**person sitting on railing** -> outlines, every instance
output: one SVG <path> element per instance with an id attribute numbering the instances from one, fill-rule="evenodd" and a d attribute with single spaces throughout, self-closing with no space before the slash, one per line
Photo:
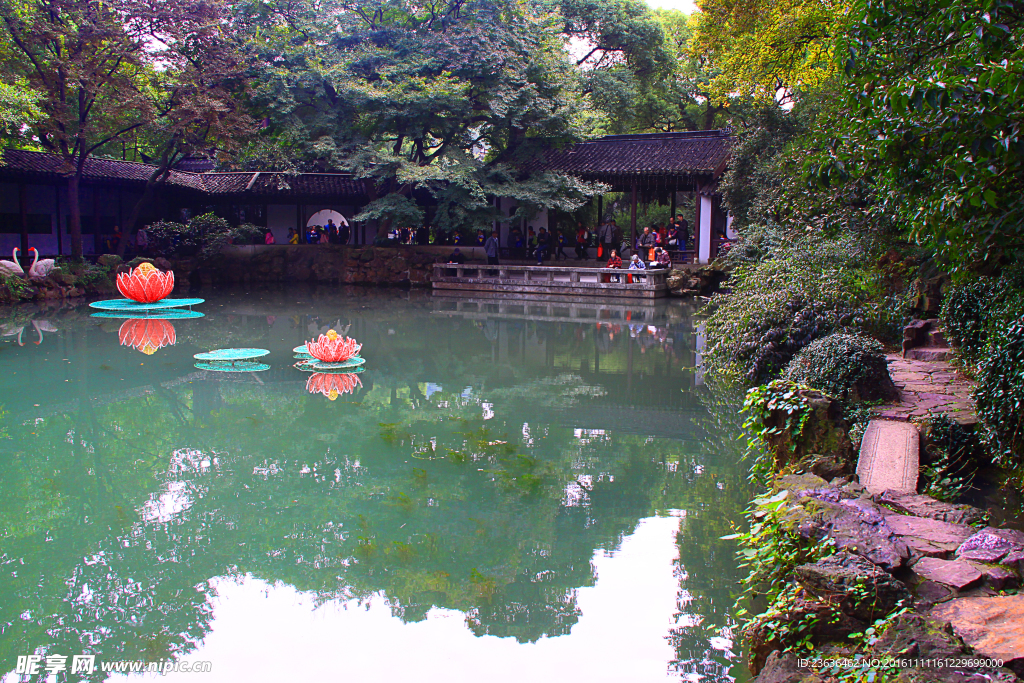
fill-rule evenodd
<path id="1" fill-rule="evenodd" d="M 650 268 L 655 269 L 671 269 L 671 259 L 667 251 L 659 247 L 655 247 L 654 252 L 654 258 L 650 263 Z"/>
<path id="2" fill-rule="evenodd" d="M 640 259 L 639 255 L 634 253 L 631 257 L 629 266 L 629 270 L 646 270 L 646 266 L 643 260 Z M 627 283 L 634 283 L 634 276 L 631 274 L 627 276 Z M 639 275 L 636 280 L 640 280 Z"/>
<path id="3" fill-rule="evenodd" d="M 620 269 L 622 268 L 622 258 L 620 257 L 615 249 L 611 249 L 609 258 L 606 266 L 607 268 Z M 613 275 L 607 274 L 602 276 L 602 281 L 607 283 L 610 282 L 620 282 L 620 275 Z"/>
<path id="4" fill-rule="evenodd" d="M 457 264 L 464 264 L 466 260 L 464 254 L 462 254 L 459 248 L 455 248 L 449 258 L 448 263 Z"/>

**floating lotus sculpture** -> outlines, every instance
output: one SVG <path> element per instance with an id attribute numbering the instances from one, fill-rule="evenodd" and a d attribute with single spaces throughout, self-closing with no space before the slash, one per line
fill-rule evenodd
<path id="1" fill-rule="evenodd" d="M 357 355 L 362 345 L 357 343 L 353 338 L 339 336 L 335 330 L 331 329 L 325 334 L 321 334 L 318 339 L 307 342 L 306 347 L 308 353 L 316 359 L 323 362 L 338 363 L 344 362 Z"/>
<path id="2" fill-rule="evenodd" d="M 137 302 L 146 304 L 154 303 L 166 298 L 172 291 L 174 287 L 174 275 L 172 271 L 162 272 L 148 262 L 144 262 L 128 273 L 117 274 L 116 285 L 122 295 Z"/>
<path id="3" fill-rule="evenodd" d="M 147 355 L 151 355 L 164 346 L 170 346 L 176 344 L 176 336 L 175 329 L 169 321 L 161 319 L 139 319 L 135 318 L 126 320 L 119 329 L 119 337 L 121 346 L 130 346 Z"/>
<path id="4" fill-rule="evenodd" d="M 340 394 L 353 393 L 356 388 L 361 388 L 362 384 L 357 374 L 351 373 L 314 373 L 307 381 L 307 391 L 312 394 L 322 394 L 334 402 Z"/>

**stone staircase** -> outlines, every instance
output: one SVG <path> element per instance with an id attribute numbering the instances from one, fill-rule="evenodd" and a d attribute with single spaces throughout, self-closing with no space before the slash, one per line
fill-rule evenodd
<path id="1" fill-rule="evenodd" d="M 952 359 L 952 353 L 948 343 L 939 327 L 939 319 L 914 320 L 904 328 L 904 337 L 902 346 L 903 358 L 929 362 L 946 361 Z"/>

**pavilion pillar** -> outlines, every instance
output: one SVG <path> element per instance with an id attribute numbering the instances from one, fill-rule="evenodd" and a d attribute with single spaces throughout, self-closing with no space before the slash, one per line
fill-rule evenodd
<path id="1" fill-rule="evenodd" d="M 61 224 L 60 199 L 60 186 L 55 184 L 54 186 L 55 194 L 55 207 L 56 223 L 57 239 L 58 255 L 63 255 L 62 229 Z"/>
<path id="2" fill-rule="evenodd" d="M 677 199 L 677 190 L 676 185 L 673 185 L 673 189 L 671 193 L 671 201 L 670 218 L 670 222 L 675 220 L 677 205 L 676 207 Z"/>
<path id="3" fill-rule="evenodd" d="M 603 195 L 598 195 L 597 200 L 598 200 L 597 211 L 597 221 L 600 225 L 603 221 Z"/>
<path id="4" fill-rule="evenodd" d="M 631 207 L 630 211 L 631 231 L 630 250 L 632 255 L 635 249 L 636 240 L 637 236 L 636 232 L 637 196 L 637 182 L 635 176 L 632 181 L 631 192 Z"/>
<path id="5" fill-rule="evenodd" d="M 20 238 L 22 258 L 28 258 L 29 243 L 28 230 L 27 184 L 23 183 L 19 183 L 19 190 L 20 233 Z"/>
<path id="6" fill-rule="evenodd" d="M 698 194 L 698 203 L 699 209 L 698 216 L 697 257 L 699 263 L 706 264 L 710 262 L 711 255 L 712 235 L 713 202 L 712 197 L 701 194 Z"/>

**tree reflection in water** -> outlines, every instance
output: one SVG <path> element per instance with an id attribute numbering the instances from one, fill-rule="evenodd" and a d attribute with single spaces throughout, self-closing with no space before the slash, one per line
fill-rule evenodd
<path id="1" fill-rule="evenodd" d="M 102 660 L 178 657 L 194 650 L 212 627 L 211 579 L 249 575 L 316 595 L 318 601 L 365 601 L 383 593 L 396 616 L 408 622 L 423 620 L 433 606 L 463 611 L 471 632 L 530 641 L 567 634 L 581 616 L 576 591 L 595 582 L 594 552 L 615 549 L 643 518 L 680 509 L 678 626 L 667 635 L 677 654 L 668 666 L 682 677 L 724 681 L 737 674 L 728 650 L 737 573 L 730 544 L 721 541 L 748 496 L 730 425 L 715 422 L 730 406 L 715 406 L 683 366 L 692 365 L 693 335 L 687 311 L 657 308 L 643 324 L 624 320 L 519 319 L 515 313 L 454 311 L 426 297 L 407 301 L 318 296 L 305 309 L 267 295 L 252 299 L 241 313 L 212 301 L 207 318 L 177 324 L 177 344 L 143 366 L 120 345 L 116 326 L 101 326 L 74 309 L 65 313 L 43 362 L 18 347 L 0 356 L 6 382 L 20 382 L 15 366 L 27 365 L 40 385 L 66 388 L 65 392 L 8 391 L 9 439 L 0 445 L 0 633 L 0 662 L 31 652 L 94 653 Z M 306 392 L 307 375 L 290 368 L 290 349 L 321 321 L 338 321 L 365 344 L 362 385 L 330 402 Z M 190 370 L 190 354 L 237 340 L 270 348 L 275 369 L 254 377 L 210 377 Z"/>

